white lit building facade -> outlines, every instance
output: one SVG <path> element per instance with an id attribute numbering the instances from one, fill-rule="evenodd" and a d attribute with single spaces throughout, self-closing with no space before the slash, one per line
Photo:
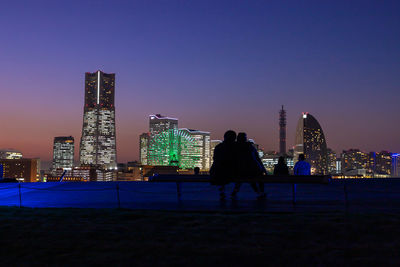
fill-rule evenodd
<path id="1" fill-rule="evenodd" d="M 0 159 L 21 159 L 23 156 L 22 152 L 18 151 L 19 150 L 9 149 L 3 149 L 1 150 L 0 151 Z"/>
<path id="2" fill-rule="evenodd" d="M 63 136 L 61 137 L 55 137 L 54 139 L 53 150 L 53 158 L 52 167 L 53 171 L 57 170 L 58 169 L 66 169 L 70 170 L 73 168 L 74 160 L 74 138 L 71 136 Z"/>
<path id="3" fill-rule="evenodd" d="M 93 73 L 85 73 L 85 100 L 83 121 L 82 134 L 80 145 L 80 164 L 95 166 L 105 169 L 115 169 L 117 165 L 116 150 L 115 108 L 114 102 L 115 88 L 115 74 L 108 74 L 100 71 Z"/>

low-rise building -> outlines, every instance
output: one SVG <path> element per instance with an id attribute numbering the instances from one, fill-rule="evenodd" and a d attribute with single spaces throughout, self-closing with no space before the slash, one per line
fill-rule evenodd
<path id="1" fill-rule="evenodd" d="M 0 151 L 0 159 L 21 159 L 23 156 L 22 152 L 18 151 L 19 150 L 9 149 L 3 149 L 1 150 Z"/>
<path id="2" fill-rule="evenodd" d="M 13 178 L 21 182 L 38 182 L 38 169 L 39 159 L 31 159 L 21 158 L 19 159 L 0 159 L 0 163 L 3 167 L 3 178 Z"/>

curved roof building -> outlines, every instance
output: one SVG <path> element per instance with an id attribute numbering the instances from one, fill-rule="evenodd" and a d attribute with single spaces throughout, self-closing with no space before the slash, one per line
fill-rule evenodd
<path id="1" fill-rule="evenodd" d="M 294 153 L 295 158 L 293 159 L 297 161 L 299 154 L 304 154 L 307 162 L 311 163 L 311 174 L 327 174 L 327 149 L 326 140 L 322 129 L 319 123 L 313 116 L 308 113 L 302 113 L 297 125 L 296 132 Z"/>

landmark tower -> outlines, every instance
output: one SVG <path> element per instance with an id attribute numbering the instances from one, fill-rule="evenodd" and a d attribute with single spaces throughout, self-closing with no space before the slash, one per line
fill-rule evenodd
<path id="1" fill-rule="evenodd" d="M 82 135 L 80 143 L 80 165 L 89 165 L 104 169 L 111 169 L 116 168 L 117 164 L 116 157 L 116 140 L 115 117 L 115 107 L 114 103 L 115 85 L 115 74 L 108 74 L 98 70 L 97 72 L 85 74 L 85 99 L 83 120 Z"/>
<path id="2" fill-rule="evenodd" d="M 280 129 L 279 134 L 279 151 L 281 155 L 285 155 L 286 153 L 286 112 L 283 107 L 283 105 L 282 104 L 282 108 L 279 112 L 279 125 Z"/>

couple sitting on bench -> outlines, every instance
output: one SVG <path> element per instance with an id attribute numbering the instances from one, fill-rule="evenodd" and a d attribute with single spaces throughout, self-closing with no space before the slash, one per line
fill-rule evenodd
<path id="1" fill-rule="evenodd" d="M 247 140 L 246 133 L 240 133 L 236 136 L 236 132 L 229 130 L 224 135 L 224 141 L 215 147 L 213 159 L 213 164 L 210 170 L 211 183 L 215 185 L 219 185 L 220 195 L 220 200 L 225 200 L 225 185 L 231 182 L 236 182 L 233 190 L 231 194 L 232 199 L 235 199 L 241 186 L 240 180 L 249 180 L 259 178 L 268 174 L 267 173 L 258 155 L 258 153 L 252 143 Z M 250 184 L 257 195 L 257 199 L 265 199 L 266 195 L 264 191 L 264 183 L 251 182 Z"/>

